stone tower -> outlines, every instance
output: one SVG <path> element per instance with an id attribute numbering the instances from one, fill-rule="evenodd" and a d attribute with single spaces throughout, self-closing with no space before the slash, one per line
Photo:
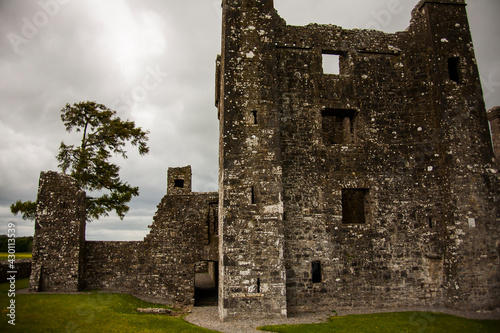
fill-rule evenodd
<path id="1" fill-rule="evenodd" d="M 192 175 L 191 166 L 185 166 L 187 167 L 170 168 L 168 169 L 167 178 L 167 193 L 170 195 L 183 195 L 181 194 L 187 195 L 191 193 L 192 187 L 191 183 Z"/>
<path id="2" fill-rule="evenodd" d="M 433 84 L 429 97 L 430 105 L 432 110 L 431 118 L 435 125 L 432 140 L 435 147 L 437 184 L 440 188 L 441 205 L 435 212 L 440 215 L 441 223 L 438 248 L 442 248 L 444 269 L 443 276 L 445 303 L 454 306 L 484 307 L 496 303 L 490 296 L 478 295 L 476 290 L 490 287 L 498 292 L 499 281 L 494 282 L 485 274 L 478 273 L 494 263 L 484 259 L 492 255 L 498 245 L 500 214 L 499 205 L 498 176 L 493 173 L 493 154 L 486 110 L 467 17 L 465 0 L 422 1 L 414 9 L 413 16 L 421 28 L 423 45 L 427 48 L 429 79 Z M 471 252 L 482 253 L 483 259 L 478 260 L 477 254 L 472 256 Z"/>
<path id="3" fill-rule="evenodd" d="M 286 317 L 286 292 L 285 283 L 283 216 L 280 141 L 280 123 L 276 100 L 276 56 L 273 27 L 275 18 L 273 1 L 224 0 L 223 4 L 222 53 L 220 63 L 219 111 L 220 119 L 220 197 L 219 201 L 220 223 L 220 277 L 219 309 L 221 318 L 257 316 L 262 317 Z"/>
<path id="4" fill-rule="evenodd" d="M 83 286 L 84 255 L 85 245 L 85 202 L 86 198 L 85 192 L 80 189 L 74 178 L 54 172 L 42 172 L 38 191 L 34 241 L 33 242 L 33 265 L 30 280 L 30 291 L 57 291 L 74 292 L 80 290 Z"/>

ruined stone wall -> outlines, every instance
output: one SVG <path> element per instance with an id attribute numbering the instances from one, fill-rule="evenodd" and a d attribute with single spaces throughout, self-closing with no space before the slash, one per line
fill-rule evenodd
<path id="1" fill-rule="evenodd" d="M 286 234 L 287 298 L 289 311 L 311 311 L 317 308 L 374 306 L 385 307 L 451 305 L 471 308 L 490 307 L 498 296 L 498 256 L 495 243 L 498 238 L 497 206 L 494 199 L 499 193 L 487 178 L 498 179 L 492 172 L 492 155 L 488 137 L 486 117 L 465 10 L 462 1 L 438 1 L 433 3 L 422 1 L 414 12 L 411 26 L 404 32 L 393 34 L 362 30 L 347 30 L 334 26 L 311 25 L 304 27 L 279 26 L 277 37 L 278 84 L 280 91 L 284 202 Z M 340 71 L 338 75 L 324 74 L 321 60 L 324 54 L 339 55 Z M 321 282 L 314 282 L 312 265 L 321 266 Z M 449 64 L 450 58 L 457 58 L 458 81 Z M 477 221 L 475 229 L 467 223 L 472 217 Z"/>
<path id="2" fill-rule="evenodd" d="M 194 304 L 194 287 L 196 264 L 202 261 L 218 261 L 218 193 L 191 193 L 191 166 L 168 169 L 167 193 L 159 204 L 148 234 L 142 242 L 86 242 L 85 280 L 87 288 L 114 291 L 130 292 L 151 300 L 171 303 Z"/>
<path id="3" fill-rule="evenodd" d="M 427 139 L 433 125 L 428 123 L 432 110 L 427 99 L 426 73 L 419 73 L 423 60 L 408 51 L 402 36 L 371 31 L 345 30 L 339 27 L 310 25 L 306 27 L 283 27 L 278 44 L 279 85 L 282 103 L 282 147 L 286 222 L 287 296 L 290 311 L 311 311 L 318 307 L 345 306 L 405 306 L 415 302 L 432 304 L 441 300 L 439 291 L 440 277 L 430 278 L 432 266 L 443 266 L 436 255 L 433 260 L 425 257 L 440 251 L 433 242 L 437 237 L 437 211 L 432 206 L 440 197 L 437 181 L 427 168 L 434 163 L 434 149 Z M 322 55 L 326 52 L 339 55 L 340 75 L 323 74 Z M 321 281 L 314 283 L 311 272 L 314 261 L 321 266 Z M 349 218 L 344 212 L 351 206 L 350 210 L 362 212 Z M 332 138 L 331 132 L 343 132 L 342 137 Z M 330 126 L 332 122 L 341 123 L 336 127 Z M 425 189 L 423 194 L 417 187 Z"/>
<path id="4" fill-rule="evenodd" d="M 85 193 L 78 189 L 76 181 L 70 177 L 53 172 L 41 173 L 33 251 L 33 268 L 31 276 L 30 287 L 32 291 L 76 291 L 86 289 L 95 289 L 114 292 L 126 292 L 156 301 L 187 304 L 194 304 L 195 263 L 202 261 L 218 261 L 218 193 L 191 193 L 191 167 L 169 169 L 168 187 L 174 194 L 167 194 L 158 206 L 158 210 L 150 227 L 151 231 L 142 242 L 85 241 Z M 174 188 L 173 181 L 183 178 L 185 187 Z"/>
<path id="5" fill-rule="evenodd" d="M 41 173 L 38 192 L 34 239 L 33 244 L 33 262 L 30 280 L 30 291 L 77 291 L 83 287 L 83 270 L 85 231 L 85 192 L 80 189 L 75 179 L 65 175 L 50 171 Z"/>
<path id="6" fill-rule="evenodd" d="M 115 291 L 135 293 L 140 293 L 138 280 L 142 274 L 143 264 L 144 247 L 143 242 L 121 242 L 99 241 L 87 241 L 85 244 L 84 289 Z"/>
<path id="7" fill-rule="evenodd" d="M 31 259 L 18 259 L 14 261 L 14 265 L 16 273 L 16 279 L 21 279 L 30 278 L 32 261 Z M 11 275 L 7 273 L 13 269 L 9 268 L 10 264 L 8 260 L 2 260 L 0 263 L 0 283 L 8 282 L 7 279 Z"/>
<path id="8" fill-rule="evenodd" d="M 138 288 L 149 297 L 178 303 L 193 304 L 194 300 L 194 288 L 195 264 L 200 261 L 218 261 L 218 251 L 217 216 L 218 193 L 191 193 L 187 195 L 166 195 L 160 203 L 151 228 L 151 232 L 144 239 L 142 271 Z"/>

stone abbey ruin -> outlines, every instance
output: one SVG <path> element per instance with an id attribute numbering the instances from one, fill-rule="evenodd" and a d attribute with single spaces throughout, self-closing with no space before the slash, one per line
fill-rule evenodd
<path id="1" fill-rule="evenodd" d="M 193 304 L 195 300 L 195 266 L 202 261 L 218 288 L 218 304 L 220 319 L 287 317 L 290 313 L 348 308 L 398 308 L 415 307 L 489 311 L 500 307 L 500 173 L 500 130 L 499 107 L 486 113 L 464 0 L 421 0 L 412 12 L 411 24 L 405 31 L 394 33 L 355 29 L 348 30 L 332 25 L 288 26 L 275 10 L 272 0 L 223 0 L 222 51 L 217 60 L 216 102 L 220 124 L 219 155 L 219 192 L 192 193 L 190 167 L 168 169 L 168 192 L 159 205 L 148 235 L 140 242 L 85 241 L 85 196 L 72 178 L 53 172 L 42 172 L 40 180 L 32 273 L 29 287 L 34 291 L 77 291 L 83 288 L 130 292 L 156 301 Z M 339 61 L 339 73 L 329 74 L 323 70 L 323 57 Z"/>

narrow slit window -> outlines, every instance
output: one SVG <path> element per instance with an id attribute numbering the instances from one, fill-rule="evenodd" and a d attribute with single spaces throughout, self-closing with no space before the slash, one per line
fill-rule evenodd
<path id="1" fill-rule="evenodd" d="M 251 189 L 251 195 L 250 202 L 251 204 L 255 204 L 255 190 L 253 186 Z"/>
<path id="2" fill-rule="evenodd" d="M 340 75 L 340 55 L 336 54 L 323 53 L 322 55 L 323 73 L 326 74 Z"/>
<path id="3" fill-rule="evenodd" d="M 322 277 L 321 262 L 319 261 L 313 261 L 312 263 L 311 270 L 312 282 L 314 283 L 318 283 L 322 282 Z"/>
<path id="4" fill-rule="evenodd" d="M 458 85 L 460 82 L 460 59 L 457 57 L 453 57 L 448 59 L 448 66 L 449 76 L 450 80 L 455 81 Z"/>
<path id="5" fill-rule="evenodd" d="M 174 182 L 174 187 L 177 188 L 184 188 L 184 180 L 182 179 L 175 179 Z"/>
<path id="6" fill-rule="evenodd" d="M 434 219 L 430 218 L 428 220 L 429 224 L 429 228 L 431 228 L 432 229 L 434 225 L 433 220 Z"/>
<path id="7" fill-rule="evenodd" d="M 259 293 L 261 292 L 261 285 L 260 278 L 257 278 L 256 288 L 256 292 Z"/>
<path id="8" fill-rule="evenodd" d="M 258 124 L 257 111 L 253 110 L 255 111 L 252 111 L 252 122 L 254 125 Z"/>

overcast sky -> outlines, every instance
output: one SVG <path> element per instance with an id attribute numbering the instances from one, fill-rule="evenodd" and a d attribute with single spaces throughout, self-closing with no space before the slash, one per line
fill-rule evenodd
<path id="1" fill-rule="evenodd" d="M 217 191 L 218 121 L 214 103 L 215 59 L 220 50 L 221 15 L 220 0 L 0 0 L 0 234 L 6 233 L 8 221 L 16 223 L 18 236 L 33 235 L 33 223 L 11 215 L 9 205 L 18 199 L 35 201 L 40 171 L 57 170 L 56 156 L 61 141 L 77 143 L 76 137 L 65 132 L 60 119 L 60 111 L 66 103 L 93 100 L 117 110 L 121 118 L 132 120 L 149 132 L 150 154 L 142 158 L 130 148 L 128 160 L 117 160 L 121 168 L 122 179 L 140 188 L 140 196 L 132 200 L 130 213 L 121 221 L 113 215 L 87 225 L 87 240 L 142 240 L 147 233 L 158 204 L 166 191 L 166 171 L 169 166 L 193 165 L 193 191 Z M 329 23 L 349 28 L 375 28 L 388 32 L 404 30 L 408 26 L 411 11 L 419 0 L 275 0 L 275 7 L 288 24 Z M 487 108 L 500 104 L 500 0 L 469 0 L 468 11 Z"/>

